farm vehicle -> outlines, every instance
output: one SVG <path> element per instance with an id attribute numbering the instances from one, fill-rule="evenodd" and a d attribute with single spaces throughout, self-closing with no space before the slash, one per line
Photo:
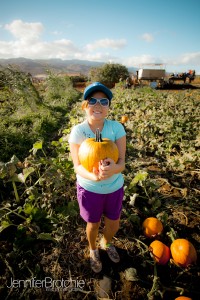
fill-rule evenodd
<path id="1" fill-rule="evenodd" d="M 176 74 L 173 73 L 169 75 L 167 75 L 165 69 L 147 69 L 142 68 L 137 71 L 136 72 L 136 77 L 134 77 L 132 81 L 134 86 L 139 85 L 143 85 L 143 82 L 148 82 L 148 84 L 154 88 L 163 88 L 168 86 L 169 87 L 173 85 L 176 81 L 184 81 L 182 82 L 186 84 L 187 78 L 190 84 L 195 78 L 195 70 L 190 70 L 187 72 Z"/>
<path id="2" fill-rule="evenodd" d="M 173 84 L 176 81 L 183 81 L 185 84 L 187 80 L 187 77 L 190 84 L 195 78 L 195 70 L 190 70 L 186 73 L 187 72 L 182 73 L 178 73 L 176 74 L 172 73 L 169 78 L 169 84 Z"/>
<path id="3" fill-rule="evenodd" d="M 139 83 L 140 84 L 144 83 L 142 82 L 144 81 L 148 81 L 150 84 L 151 85 L 155 87 L 164 87 L 165 71 L 165 69 L 140 69 L 136 72 L 137 76 L 136 76 Z"/>

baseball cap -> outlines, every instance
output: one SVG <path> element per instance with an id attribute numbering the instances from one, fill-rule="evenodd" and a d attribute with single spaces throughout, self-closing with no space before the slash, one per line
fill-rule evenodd
<path id="1" fill-rule="evenodd" d="M 100 91 L 104 93 L 108 98 L 110 100 L 112 99 L 113 95 L 110 89 L 106 87 L 106 86 L 99 82 L 95 82 L 91 84 L 85 88 L 83 96 L 84 100 L 88 99 L 89 95 L 95 92 Z"/>

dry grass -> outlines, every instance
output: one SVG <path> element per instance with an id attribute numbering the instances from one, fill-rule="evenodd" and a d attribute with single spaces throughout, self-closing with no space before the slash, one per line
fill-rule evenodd
<path id="1" fill-rule="evenodd" d="M 193 84 L 200 84 L 200 75 L 197 75 L 193 82 Z"/>

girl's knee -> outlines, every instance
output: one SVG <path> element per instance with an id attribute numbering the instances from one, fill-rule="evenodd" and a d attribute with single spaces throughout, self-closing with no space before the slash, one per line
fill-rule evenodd
<path id="1" fill-rule="evenodd" d="M 99 228 L 100 224 L 100 222 L 96 223 L 92 223 L 88 222 L 87 224 L 87 228 L 91 230 L 97 230 Z"/>
<path id="2" fill-rule="evenodd" d="M 111 228 L 117 230 L 119 229 L 120 223 L 120 219 L 115 220 L 111 220 L 107 218 L 105 218 L 105 225 L 107 228 Z"/>

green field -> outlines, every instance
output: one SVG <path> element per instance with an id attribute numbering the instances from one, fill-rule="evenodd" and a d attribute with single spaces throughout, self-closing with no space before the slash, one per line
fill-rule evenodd
<path id="1" fill-rule="evenodd" d="M 1 218 L 0 235 L 0 299 L 96 299 L 103 276 L 108 277 L 111 284 L 110 299 L 163 299 L 172 300 L 183 294 L 195 300 L 200 298 L 199 277 L 200 268 L 198 263 L 181 269 L 171 261 L 164 265 L 155 264 L 148 247 L 153 240 L 145 237 L 142 230 L 142 223 L 145 218 L 152 216 L 159 218 L 163 222 L 164 232 L 157 238 L 167 245 L 171 245 L 171 236 L 187 239 L 196 247 L 199 263 L 199 247 L 200 243 L 199 222 L 200 168 L 200 89 L 184 90 L 155 90 L 145 86 L 126 90 L 117 84 L 113 89 L 114 97 L 109 114 L 110 119 L 121 120 L 122 115 L 128 115 L 128 120 L 124 125 L 127 135 L 126 168 L 124 172 L 125 186 L 125 194 L 120 229 L 114 241 L 121 257 L 120 265 L 112 265 L 102 252 L 103 272 L 97 276 L 90 270 L 84 222 L 80 218 L 76 197 L 75 176 L 69 152 L 68 137 L 71 127 L 84 119 L 80 107 L 82 94 L 73 88 L 69 78 L 62 78 L 51 74 L 46 82 L 35 85 L 23 74 L 14 70 L 1 70 L 0 93 L 0 114 L 1 118 L 0 131 L 0 214 Z M 130 270 L 135 273 L 131 277 L 127 275 Z M 45 278 L 49 278 L 48 285 L 45 286 Z M 12 280 L 16 280 L 14 285 L 10 287 Z M 66 285 L 65 289 L 61 286 L 63 281 Z M 51 287 L 50 280 L 56 285 Z"/>

